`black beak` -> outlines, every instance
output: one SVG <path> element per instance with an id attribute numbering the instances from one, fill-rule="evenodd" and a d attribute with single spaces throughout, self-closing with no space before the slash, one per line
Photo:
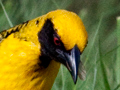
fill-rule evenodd
<path id="1" fill-rule="evenodd" d="M 62 60 L 61 64 L 62 62 L 68 69 L 71 74 L 72 77 L 75 84 L 76 84 L 77 80 L 78 73 L 78 69 L 80 61 L 80 52 L 77 46 L 76 44 L 73 49 L 68 53 L 64 52 L 62 52 L 60 56 L 61 56 Z M 60 53 L 59 52 L 59 54 L 60 54 Z"/>
<path id="2" fill-rule="evenodd" d="M 66 66 L 71 74 L 74 82 L 76 84 L 77 81 L 78 69 L 80 61 L 80 52 L 76 44 L 72 50 L 71 50 L 70 54 L 66 54 L 65 52 L 66 60 Z"/>

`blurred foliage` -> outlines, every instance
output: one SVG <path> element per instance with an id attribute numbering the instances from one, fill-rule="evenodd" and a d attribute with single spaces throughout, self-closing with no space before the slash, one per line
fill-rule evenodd
<path id="1" fill-rule="evenodd" d="M 120 66 L 120 52 L 119 48 L 120 42 L 120 20 L 116 21 L 116 17 L 120 15 L 120 0 L 91 0 L 93 1 L 87 0 L 2 0 L 2 2 L 9 17 L 14 26 L 21 23 L 39 16 L 43 15 L 52 10 L 59 9 L 64 9 L 72 11 L 76 13 L 80 16 L 83 21 L 89 36 L 88 44 L 86 48 L 81 57 L 82 62 L 83 61 L 86 68 L 87 73 L 87 77 L 85 81 L 81 81 L 79 78 L 76 85 L 74 85 L 73 81 L 67 69 L 62 65 L 60 69 L 59 73 L 52 88 L 52 90 L 120 90 L 120 72 L 119 74 Z M 0 28 L 1 32 L 2 30 L 10 28 L 10 26 L 3 11 L 2 7 L 0 7 Z"/>

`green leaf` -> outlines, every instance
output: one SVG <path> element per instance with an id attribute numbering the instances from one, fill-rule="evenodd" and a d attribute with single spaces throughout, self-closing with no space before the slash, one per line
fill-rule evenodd
<path id="1" fill-rule="evenodd" d="M 117 53 L 116 66 L 116 74 L 117 80 L 117 84 L 120 84 L 120 48 L 117 49 Z M 117 17 L 117 45 L 120 45 L 120 17 Z M 120 90 L 120 88 L 118 89 Z"/>

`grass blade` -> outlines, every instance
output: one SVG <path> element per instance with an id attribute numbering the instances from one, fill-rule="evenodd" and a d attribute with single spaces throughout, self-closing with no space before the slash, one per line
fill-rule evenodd
<path id="1" fill-rule="evenodd" d="M 120 67 L 120 48 L 117 49 L 117 54 L 116 67 L 116 73 L 117 77 L 116 75 L 117 79 L 117 84 L 120 84 L 120 71 L 119 73 Z M 118 17 L 117 20 L 117 45 L 120 45 L 120 17 Z"/>
<path id="2" fill-rule="evenodd" d="M 94 70 L 94 74 L 93 85 L 93 89 L 91 90 L 95 90 L 96 79 L 97 73 L 97 57 L 98 53 L 97 51 L 95 58 L 95 63 Z"/>
<path id="3" fill-rule="evenodd" d="M 91 44 L 91 48 L 89 49 L 88 54 L 84 63 L 84 67 L 85 66 L 90 56 L 90 55 L 92 48 L 93 47 L 97 37 L 99 30 L 102 20 L 102 16 L 100 20 L 97 28 L 92 42 Z"/>
<path id="4" fill-rule="evenodd" d="M 11 27 L 13 27 L 13 25 L 5 9 L 3 3 L 2 5 L 2 1 L 0 0 L 0 5 L 1 3 L 2 8 L 7 19 L 10 26 Z"/>
<path id="5" fill-rule="evenodd" d="M 120 88 L 120 84 L 118 85 L 117 86 L 114 90 L 118 90 Z"/>
<path id="6" fill-rule="evenodd" d="M 56 1 L 54 0 L 52 0 L 52 1 L 57 8 L 57 9 L 61 9 L 60 8 Z"/>

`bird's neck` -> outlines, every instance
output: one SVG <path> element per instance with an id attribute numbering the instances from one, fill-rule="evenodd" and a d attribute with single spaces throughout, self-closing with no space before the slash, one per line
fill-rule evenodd
<path id="1" fill-rule="evenodd" d="M 39 89 L 37 90 L 50 90 L 53 84 L 58 72 L 60 67 L 60 63 L 56 62 L 57 61 L 52 60 L 47 68 L 41 69 L 40 72 L 38 70 L 40 77 L 39 75 L 38 80 L 39 78 L 37 86 Z M 34 80 L 33 79 L 33 81 L 34 81 Z"/>

